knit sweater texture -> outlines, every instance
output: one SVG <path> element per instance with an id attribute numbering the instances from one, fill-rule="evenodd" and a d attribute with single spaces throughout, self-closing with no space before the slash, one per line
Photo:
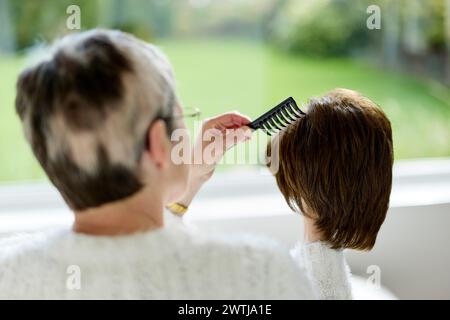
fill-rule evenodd
<path id="1" fill-rule="evenodd" d="M 349 278 L 350 274 L 342 250 L 332 250 L 324 243 L 298 244 L 289 250 L 273 239 L 251 235 L 212 234 L 199 229 L 166 212 L 164 227 L 156 230 L 124 236 L 94 236 L 75 233 L 68 228 L 41 231 L 11 236 L 0 240 L 0 299 L 351 299 L 351 294 Z"/>

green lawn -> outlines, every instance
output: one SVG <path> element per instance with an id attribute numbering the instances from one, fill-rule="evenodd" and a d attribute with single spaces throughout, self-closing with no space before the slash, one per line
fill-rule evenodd
<path id="1" fill-rule="evenodd" d="M 199 107 L 205 117 L 231 110 L 238 110 L 253 117 L 290 95 L 302 102 L 306 102 L 309 97 L 319 95 L 335 87 L 345 87 L 357 90 L 374 100 L 385 110 L 393 124 L 395 149 L 395 158 L 431 157 L 450 156 L 450 91 L 435 84 L 423 81 L 412 77 L 384 71 L 351 60 L 318 60 L 287 56 L 258 44 L 238 42 L 184 41 L 172 41 L 160 43 L 174 65 L 178 83 L 179 92 L 185 106 Z M 15 79 L 22 64 L 22 60 L 2 58 L 0 62 L 0 100 L 1 104 L 0 129 L 0 181 L 31 179 L 41 178 L 42 174 L 23 140 L 21 130 L 13 108 Z"/>

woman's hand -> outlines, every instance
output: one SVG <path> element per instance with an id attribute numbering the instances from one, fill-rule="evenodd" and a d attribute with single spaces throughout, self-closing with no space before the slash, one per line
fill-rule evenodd
<path id="1" fill-rule="evenodd" d="M 187 192 L 178 202 L 184 206 L 188 206 L 201 187 L 213 174 L 216 166 L 220 161 L 226 151 L 241 142 L 249 140 L 252 134 L 252 130 L 246 126 L 251 122 L 250 118 L 237 112 L 229 112 L 203 121 L 202 129 L 197 138 L 192 153 L 191 172 Z"/>

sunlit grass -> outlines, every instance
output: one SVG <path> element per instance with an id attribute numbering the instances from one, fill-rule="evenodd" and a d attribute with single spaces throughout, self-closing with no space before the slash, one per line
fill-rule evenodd
<path id="1" fill-rule="evenodd" d="M 185 106 L 200 108 L 204 117 L 232 110 L 237 110 L 254 118 L 265 110 L 288 96 L 292 96 L 303 103 L 310 97 L 320 95 L 335 87 L 345 87 L 357 90 L 375 101 L 385 110 L 392 122 L 394 132 L 395 158 L 450 156 L 450 90 L 432 87 L 425 82 L 409 76 L 380 70 L 362 63 L 344 59 L 318 60 L 288 56 L 258 44 L 228 41 L 172 41 L 159 43 L 174 64 L 180 96 Z M 22 65 L 22 59 L 0 58 L 0 100 L 1 104 L 0 129 L 0 181 L 18 180 L 42 178 L 43 174 L 24 141 L 19 122 L 14 110 L 15 83 L 16 77 Z"/>

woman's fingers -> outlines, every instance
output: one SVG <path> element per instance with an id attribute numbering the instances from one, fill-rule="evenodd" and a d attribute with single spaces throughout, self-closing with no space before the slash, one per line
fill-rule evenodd
<path id="1" fill-rule="evenodd" d="M 233 145 L 237 143 L 242 142 L 249 140 L 252 136 L 253 130 L 247 126 L 241 126 L 241 127 L 234 129 L 228 129 L 225 135 L 225 138 L 230 137 L 235 137 L 235 142 Z"/>
<path id="2" fill-rule="evenodd" d="M 205 120 L 202 127 L 202 131 L 197 138 L 197 141 L 194 147 L 193 155 L 198 155 L 202 158 L 200 163 L 194 161 L 195 165 L 192 167 L 191 176 L 203 182 L 209 179 L 213 172 L 216 165 L 221 159 L 226 151 L 237 144 L 246 141 L 250 139 L 253 131 L 247 126 L 251 121 L 249 117 L 242 115 L 238 112 L 230 112 Z"/>
<path id="3" fill-rule="evenodd" d="M 250 123 L 251 119 L 247 116 L 243 115 L 236 111 L 232 112 L 229 112 L 209 119 L 205 121 L 205 126 L 208 127 L 215 127 L 219 129 L 222 128 L 237 128 Z"/>
<path id="4" fill-rule="evenodd" d="M 222 145 L 220 156 L 221 158 L 225 152 L 233 147 L 238 144 L 249 140 L 251 139 L 253 131 L 249 127 L 245 126 L 241 126 L 240 128 L 234 129 L 229 129 L 225 130 L 222 134 L 222 138 L 218 140 Z"/>

